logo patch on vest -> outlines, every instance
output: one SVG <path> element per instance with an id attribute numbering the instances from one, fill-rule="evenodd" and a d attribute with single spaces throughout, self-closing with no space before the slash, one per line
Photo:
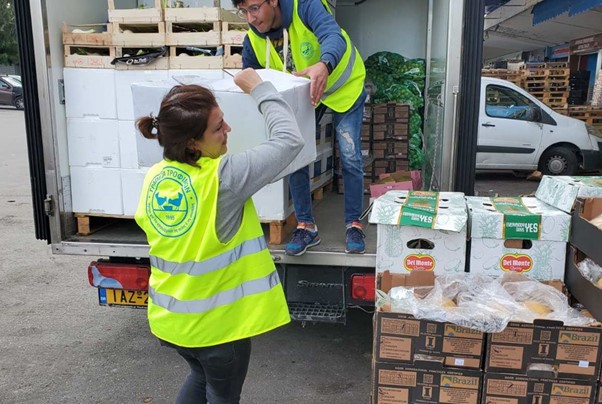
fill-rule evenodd
<path id="1" fill-rule="evenodd" d="M 302 55 L 304 59 L 308 60 L 312 58 L 314 54 L 315 50 L 314 46 L 309 42 L 302 42 L 300 45 L 301 55 Z"/>
<path id="2" fill-rule="evenodd" d="M 168 237 L 179 237 L 186 233 L 191 227 L 195 220 L 198 201 L 196 193 L 191 185 L 191 180 L 189 175 L 182 170 L 175 167 L 168 166 L 162 169 L 151 181 L 146 196 L 146 211 L 151 224 L 159 234 Z"/>

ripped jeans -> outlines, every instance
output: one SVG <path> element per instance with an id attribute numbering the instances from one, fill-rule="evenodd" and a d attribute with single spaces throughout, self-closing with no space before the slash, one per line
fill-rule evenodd
<path id="1" fill-rule="evenodd" d="M 367 93 L 363 90 L 354 104 L 347 112 L 341 113 L 333 112 L 333 122 L 339 147 L 344 187 L 344 214 L 345 224 L 349 224 L 354 221 L 358 221 L 363 209 L 363 160 L 361 152 L 361 127 Z M 314 223 L 311 200 L 309 169 L 308 165 L 290 175 L 289 184 L 297 221 L 308 223 Z M 326 108 L 322 103 L 316 110 L 316 123 L 320 120 Z"/>

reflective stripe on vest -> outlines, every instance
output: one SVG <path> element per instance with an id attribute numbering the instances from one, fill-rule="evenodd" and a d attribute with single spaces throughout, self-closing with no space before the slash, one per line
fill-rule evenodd
<path id="1" fill-rule="evenodd" d="M 212 258 L 198 262 L 192 261 L 181 263 L 173 262 L 154 256 L 150 256 L 151 265 L 156 268 L 171 275 L 186 274 L 195 276 L 209 273 L 224 268 L 245 256 L 257 253 L 268 248 L 264 235 L 259 237 L 245 241 L 236 247 Z"/>
<path id="2" fill-rule="evenodd" d="M 345 69 L 333 85 L 329 88 L 323 93 L 322 100 L 323 100 L 328 96 L 333 93 L 345 84 L 350 77 L 355 63 L 357 51 L 354 49 L 350 56 L 349 60 L 345 68 Z"/>
<path id="3" fill-rule="evenodd" d="M 210 298 L 184 301 L 178 300 L 171 296 L 164 294 L 158 293 L 151 287 L 148 288 L 149 296 L 154 304 L 167 310 L 173 313 L 201 313 L 206 312 L 220 306 L 231 304 L 244 297 L 269 291 L 274 287 L 280 283 L 277 271 L 276 270 L 265 277 L 245 282 L 232 289 L 220 292 Z"/>

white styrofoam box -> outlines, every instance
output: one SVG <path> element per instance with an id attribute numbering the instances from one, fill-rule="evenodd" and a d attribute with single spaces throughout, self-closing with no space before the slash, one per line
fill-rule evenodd
<path id="1" fill-rule="evenodd" d="M 316 160 L 309 166 L 309 172 L 311 188 L 312 191 L 324 185 L 328 180 L 332 179 L 333 175 L 333 148 L 328 148 L 330 149 L 325 149 L 320 152 L 319 153 Z"/>
<path id="2" fill-rule="evenodd" d="M 316 145 L 318 153 L 319 153 L 323 150 L 335 147 L 334 146 L 334 127 L 333 116 L 329 109 L 322 117 L 320 121 L 316 126 Z"/>
<path id="3" fill-rule="evenodd" d="M 462 193 L 417 191 L 391 191 L 374 200 L 369 221 L 377 224 L 377 249 L 376 266 L 377 272 L 381 273 L 387 270 L 394 273 L 404 273 L 412 271 L 433 271 L 438 275 L 450 273 L 464 272 L 465 266 L 467 222 L 466 204 Z"/>
<path id="4" fill-rule="evenodd" d="M 89 166 L 95 166 L 111 168 L 120 168 L 120 162 L 119 144 L 118 127 L 118 121 L 109 119 L 102 119 L 95 117 L 88 116 L 83 118 L 67 118 L 67 131 L 68 143 L 69 165 L 82 167 Z"/>
<path id="5" fill-rule="evenodd" d="M 67 118 L 81 118 L 87 116 L 95 116 L 105 119 L 117 119 L 117 114 L 115 88 L 115 70 L 111 69 L 96 69 L 64 68 L 63 73 L 65 92 L 65 109 Z"/>
<path id="6" fill-rule="evenodd" d="M 173 79 L 181 84 L 198 84 L 202 85 L 203 80 L 207 80 L 209 82 L 216 80 L 223 79 L 229 75 L 221 69 L 170 69 L 168 72 L 168 77 Z M 227 71 L 234 75 L 241 69 L 227 69 Z"/>
<path id="7" fill-rule="evenodd" d="M 143 168 L 139 169 L 121 169 L 121 181 L 123 205 L 123 214 L 127 216 L 134 216 L 137 208 L 146 173 L 148 172 L 148 168 Z"/>
<path id="8" fill-rule="evenodd" d="M 74 213 L 95 213 L 117 215 L 123 215 L 123 210 L 121 180 L 121 170 L 117 168 L 79 167 L 70 167 L 71 177 L 72 207 Z"/>
<path id="9" fill-rule="evenodd" d="M 137 143 L 137 137 L 143 137 L 137 130 L 135 126 L 135 121 L 118 121 L 119 144 L 120 162 L 120 167 L 124 169 L 135 169 L 139 168 L 138 162 Z M 158 143 L 155 139 L 154 143 Z"/>
<path id="10" fill-rule="evenodd" d="M 289 186 L 288 177 L 285 177 L 262 188 L 261 190 L 254 194 L 252 198 L 260 221 L 265 222 L 275 220 L 285 220 L 294 210 L 293 204 L 289 194 Z"/>
<path id="11" fill-rule="evenodd" d="M 571 213 L 575 202 L 578 197 L 602 197 L 602 176 L 549 176 L 545 175 L 542 179 L 536 191 L 536 198 L 565 212 Z"/>
<path id="12" fill-rule="evenodd" d="M 500 197 L 496 198 L 480 197 L 467 197 L 471 238 L 470 272 L 497 277 L 507 272 L 518 272 L 538 280 L 564 279 L 566 246 L 569 236 L 571 219 L 570 215 L 535 198 L 529 197 Z"/>
<path id="13" fill-rule="evenodd" d="M 213 81 L 208 86 L 215 93 L 217 101 L 224 114 L 224 118 L 233 129 L 229 135 L 228 148 L 231 154 L 251 148 L 270 138 L 264 120 L 258 109 L 256 103 L 250 95 L 244 93 L 239 87 L 234 84 L 232 77 L 228 76 L 224 79 Z M 309 80 L 284 73 L 271 70 L 258 70 L 259 75 L 266 81 L 272 82 L 276 88 L 291 107 L 294 113 L 301 132 L 305 140 L 305 145 L 299 154 L 291 164 L 276 177 L 277 180 L 313 162 L 316 158 L 315 131 L 315 120 L 314 109 L 310 102 L 309 91 Z M 135 114 L 144 115 L 151 113 L 158 114 L 159 107 L 162 99 L 169 89 L 175 85 L 173 79 L 162 82 L 156 82 L 136 83 L 132 85 Z M 138 147 L 139 154 L 148 155 L 139 142 Z M 207 85 L 207 81 L 203 78 L 202 83 Z"/>
<path id="14" fill-rule="evenodd" d="M 135 115 L 133 106 L 131 84 L 139 82 L 168 80 L 169 75 L 168 70 L 115 70 L 115 81 L 114 83 L 116 95 L 117 115 L 120 120 L 134 120 L 143 115 L 146 115 L 151 111 Z"/>

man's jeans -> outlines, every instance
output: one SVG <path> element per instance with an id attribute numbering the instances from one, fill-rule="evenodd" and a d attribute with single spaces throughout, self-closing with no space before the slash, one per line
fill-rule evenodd
<path id="1" fill-rule="evenodd" d="M 173 348 L 190 364 L 191 372 L 181 387 L 175 404 L 207 404 L 239 404 L 241 392 L 245 380 L 249 364 L 251 349 L 251 338 L 244 339 L 214 346 L 199 348 L 190 348 L 180 347 L 160 340 L 161 344 Z"/>
<path id="2" fill-rule="evenodd" d="M 339 147 L 344 185 L 344 214 L 345 224 L 349 224 L 354 221 L 358 221 L 363 210 L 363 160 L 361 152 L 361 127 L 367 93 L 363 90 L 353 106 L 347 112 L 341 113 L 333 112 L 333 122 Z M 309 166 L 307 166 L 290 175 L 289 181 L 297 222 L 314 223 L 311 200 Z M 322 104 L 316 110 L 316 122 L 320 121 L 326 107 Z"/>

